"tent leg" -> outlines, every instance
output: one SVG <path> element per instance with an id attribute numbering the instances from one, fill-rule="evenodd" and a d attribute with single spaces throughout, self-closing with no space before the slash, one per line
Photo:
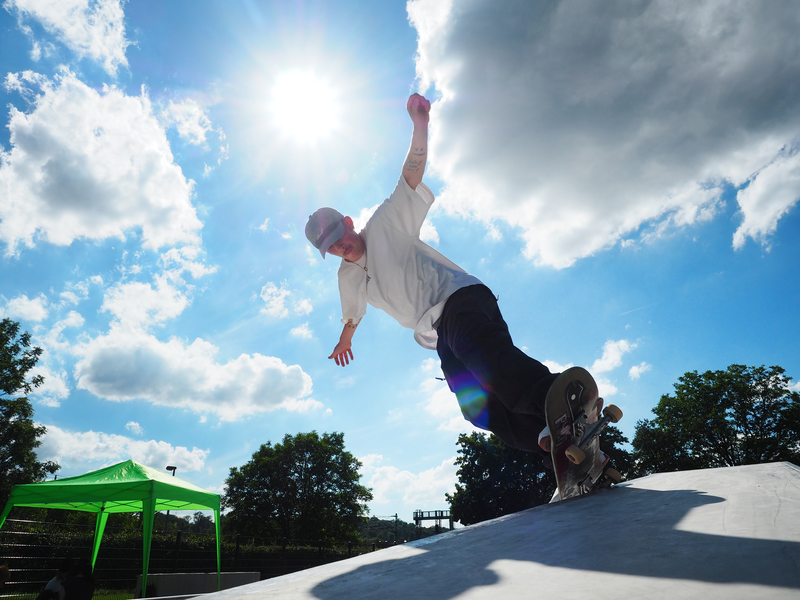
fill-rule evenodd
<path id="1" fill-rule="evenodd" d="M 143 565 L 142 586 L 141 597 L 145 598 L 147 594 L 147 578 L 149 567 L 149 561 L 152 541 L 155 507 L 155 498 L 143 499 Z"/>
<path id="2" fill-rule="evenodd" d="M 214 514 L 216 539 L 217 562 L 218 580 L 218 591 L 221 590 L 221 563 L 220 540 L 220 510 L 214 510 Z"/>
<path id="3" fill-rule="evenodd" d="M 4 525 L 6 519 L 10 513 L 14 506 L 13 502 L 10 498 L 0 515 L 0 529 Z"/>
<path id="4" fill-rule="evenodd" d="M 104 530 L 109 516 L 103 507 L 96 517 L 96 525 L 93 543 L 92 556 L 92 562 L 91 560 L 92 569 L 94 570 Z"/>

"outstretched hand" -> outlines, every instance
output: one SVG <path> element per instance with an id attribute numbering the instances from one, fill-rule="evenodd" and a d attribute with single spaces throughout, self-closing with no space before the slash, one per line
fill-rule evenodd
<path id="1" fill-rule="evenodd" d="M 407 102 L 407 110 L 415 127 L 427 127 L 429 122 L 430 102 L 424 97 L 418 93 L 414 93 L 409 98 Z"/>
<path id="2" fill-rule="evenodd" d="M 332 354 L 327 358 L 334 359 L 337 365 L 343 367 L 349 364 L 350 360 L 353 360 L 353 355 L 350 343 L 342 342 L 340 341 L 336 346 Z"/>

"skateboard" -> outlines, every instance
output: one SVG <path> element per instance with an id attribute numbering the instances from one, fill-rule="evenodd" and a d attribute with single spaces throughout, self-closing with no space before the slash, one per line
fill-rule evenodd
<path id="1" fill-rule="evenodd" d="M 604 468 L 600 460 L 599 435 L 608 424 L 618 422 L 622 417 L 622 411 L 614 405 L 605 406 L 602 417 L 597 416 L 598 390 L 597 385 L 590 373 L 581 367 L 572 367 L 563 372 L 550 387 L 545 400 L 545 415 L 551 438 L 551 456 L 557 481 L 558 489 L 552 501 L 563 500 L 588 494 L 598 488 L 611 486 L 621 480 L 620 474 L 612 468 Z"/>

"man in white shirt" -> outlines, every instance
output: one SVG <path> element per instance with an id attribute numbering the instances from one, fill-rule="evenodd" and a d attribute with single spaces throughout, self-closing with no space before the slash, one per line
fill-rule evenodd
<path id="1" fill-rule="evenodd" d="M 549 438 L 538 439 L 545 428 L 544 401 L 547 391 L 557 375 L 515 347 L 492 292 L 481 282 L 419 239 L 420 228 L 435 197 L 422 180 L 427 159 L 428 131 L 430 103 L 417 93 L 408 99 L 407 109 L 413 124 L 411 145 L 395 190 L 378 208 L 361 232 L 356 233 L 352 219 L 331 208 L 322 208 L 310 215 L 305 234 L 325 259 L 325 252 L 343 258 L 338 273 L 344 327 L 338 343 L 329 357 L 344 368 L 353 359 L 352 340 L 369 304 L 385 311 L 403 326 L 414 330 L 415 340 L 425 348 L 438 350 L 447 384 L 457 396 L 463 416 L 478 427 L 493 432 L 508 445 L 528 451 L 549 450 Z"/>

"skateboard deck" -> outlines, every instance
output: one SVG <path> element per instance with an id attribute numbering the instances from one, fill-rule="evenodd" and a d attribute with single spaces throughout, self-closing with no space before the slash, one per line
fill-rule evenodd
<path id="1" fill-rule="evenodd" d="M 552 385 L 545 399 L 545 414 L 551 437 L 551 456 L 558 487 L 554 500 L 563 500 L 591 493 L 595 488 L 607 486 L 620 480 L 619 473 L 612 469 L 604 470 L 600 457 L 599 434 L 610 422 L 617 422 L 623 415 L 617 407 L 610 405 L 604 409 L 602 418 L 597 415 L 598 390 L 596 382 L 588 371 L 579 367 L 572 367 L 561 374 Z"/>

